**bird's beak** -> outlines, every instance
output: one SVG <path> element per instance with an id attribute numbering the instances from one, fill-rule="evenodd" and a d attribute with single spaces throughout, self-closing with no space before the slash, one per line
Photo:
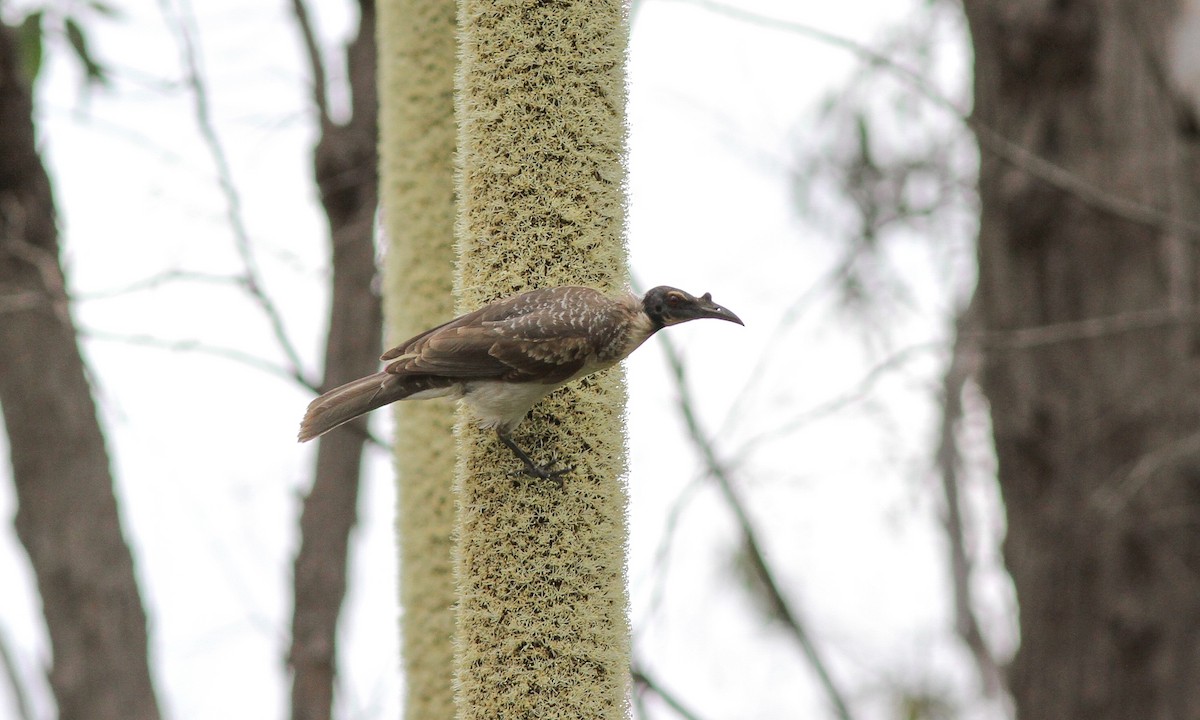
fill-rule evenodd
<path id="1" fill-rule="evenodd" d="M 723 320 L 745 326 L 743 322 L 736 314 L 724 307 L 712 301 L 710 293 L 705 293 L 702 297 L 697 299 L 695 318 L 707 318 Z"/>

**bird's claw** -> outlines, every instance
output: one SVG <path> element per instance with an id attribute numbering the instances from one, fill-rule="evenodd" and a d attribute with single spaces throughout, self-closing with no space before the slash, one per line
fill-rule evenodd
<path id="1" fill-rule="evenodd" d="M 552 458 L 550 462 L 544 465 L 539 465 L 506 434 L 498 431 L 497 434 L 502 443 L 506 445 L 522 463 L 524 466 L 521 470 L 513 471 L 512 475 L 523 474 L 545 480 L 551 480 L 556 482 L 560 489 L 565 489 L 564 475 L 575 469 L 574 465 L 569 466 L 556 470 L 551 469 L 558 463 L 558 458 Z"/>
<path id="2" fill-rule="evenodd" d="M 519 470 L 514 471 L 513 474 L 521 474 L 541 479 L 554 481 L 559 485 L 560 489 L 565 489 L 565 485 L 564 476 L 574 470 L 575 466 L 571 465 L 556 469 L 551 469 L 558 464 L 557 459 L 553 459 L 545 465 L 538 465 L 531 462 L 525 463 L 525 466 Z"/>

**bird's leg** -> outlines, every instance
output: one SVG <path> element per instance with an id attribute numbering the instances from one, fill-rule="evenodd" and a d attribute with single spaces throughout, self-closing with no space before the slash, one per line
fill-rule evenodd
<path id="1" fill-rule="evenodd" d="M 542 479 L 556 481 L 561 488 L 565 485 L 562 476 L 572 471 L 575 466 L 569 466 L 556 470 L 551 470 L 556 460 L 546 465 L 539 465 L 523 450 L 513 440 L 509 435 L 498 428 L 497 435 L 501 442 L 509 448 L 524 464 L 523 473 Z"/>

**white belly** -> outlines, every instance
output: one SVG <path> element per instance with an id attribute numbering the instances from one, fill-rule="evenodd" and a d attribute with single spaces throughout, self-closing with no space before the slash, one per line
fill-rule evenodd
<path id="1" fill-rule="evenodd" d="M 558 386 L 535 383 L 507 383 L 496 381 L 474 381 L 466 384 L 463 400 L 470 406 L 480 422 L 480 428 L 498 428 L 505 432 L 512 430 L 522 421 L 531 407 L 555 389 Z"/>

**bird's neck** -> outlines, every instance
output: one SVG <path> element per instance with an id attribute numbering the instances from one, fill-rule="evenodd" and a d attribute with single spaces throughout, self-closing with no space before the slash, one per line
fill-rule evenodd
<path id="1" fill-rule="evenodd" d="M 632 314 L 626 331 L 627 344 L 628 348 L 625 352 L 626 356 L 664 327 L 662 321 L 652 317 L 643 311 Z"/>

